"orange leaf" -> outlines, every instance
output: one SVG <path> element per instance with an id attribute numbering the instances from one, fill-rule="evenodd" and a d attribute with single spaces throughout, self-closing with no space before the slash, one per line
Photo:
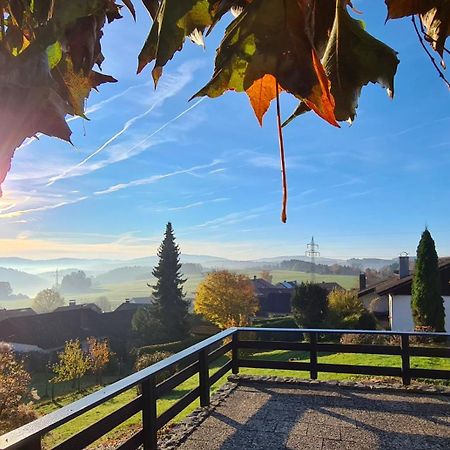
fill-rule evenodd
<path id="1" fill-rule="evenodd" d="M 335 101 L 330 89 L 331 89 L 331 84 L 326 74 L 322 64 L 315 50 L 312 48 L 312 54 L 313 66 L 317 76 L 319 83 L 314 86 L 311 93 L 308 98 L 303 100 L 307 106 L 332 125 L 339 127 L 340 126 L 336 120 L 334 112 L 335 106 Z"/>
<path id="2" fill-rule="evenodd" d="M 261 126 L 262 126 L 263 118 L 269 107 L 271 102 L 277 95 L 276 85 L 277 85 L 275 77 L 270 74 L 265 74 L 264 76 L 254 82 L 246 91 L 256 116 Z M 283 90 L 279 85 L 278 92 L 279 93 Z"/>

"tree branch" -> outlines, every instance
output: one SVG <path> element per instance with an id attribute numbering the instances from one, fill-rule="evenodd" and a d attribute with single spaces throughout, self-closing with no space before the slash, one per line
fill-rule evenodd
<path id="1" fill-rule="evenodd" d="M 413 25 L 418 38 L 421 45 L 426 53 L 429 57 L 433 65 L 437 71 L 439 75 L 439 76 L 444 82 L 450 90 L 450 83 L 445 76 L 441 69 L 440 69 L 433 56 L 429 51 L 424 42 L 416 23 L 415 16 L 413 16 L 415 15 L 411 16 Z"/>

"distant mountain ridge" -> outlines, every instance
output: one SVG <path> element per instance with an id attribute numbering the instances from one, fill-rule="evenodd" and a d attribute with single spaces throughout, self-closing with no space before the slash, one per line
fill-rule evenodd
<path id="1" fill-rule="evenodd" d="M 86 258 L 65 258 L 43 259 L 36 260 L 16 257 L 0 257 L 0 267 L 9 268 L 39 275 L 46 271 L 47 277 L 49 272 L 72 270 L 84 270 L 92 275 L 96 273 L 99 274 L 118 268 L 138 266 L 149 267 L 153 267 L 157 262 L 157 255 L 126 260 L 99 258 L 88 259 Z M 228 269 L 260 268 L 279 263 L 285 260 L 291 260 L 295 259 L 307 262 L 311 260 L 303 255 L 292 255 L 244 260 L 235 260 L 209 255 L 198 255 L 182 254 L 181 259 L 182 263 L 193 263 L 200 264 L 206 268 L 230 268 Z M 354 266 L 362 269 L 369 268 L 379 268 L 393 263 L 397 259 L 359 258 L 352 258 L 347 260 L 322 257 L 318 257 L 315 261 L 319 264 L 331 265 L 336 264 Z"/>
<path id="2" fill-rule="evenodd" d="M 41 259 L 37 260 L 15 257 L 0 257 L 0 281 L 9 281 L 15 293 L 21 293 L 33 296 L 40 290 L 52 287 L 56 280 L 56 270 L 58 270 L 60 283 L 63 276 L 71 272 L 81 270 L 91 277 L 95 286 L 117 284 L 150 278 L 150 274 L 158 259 L 156 255 L 126 260 L 121 260 L 102 258 L 85 259 L 81 258 L 67 258 Z M 281 262 L 295 260 L 302 261 L 306 264 L 298 264 L 304 271 L 308 272 L 309 258 L 297 255 L 262 258 L 251 260 L 235 260 L 208 255 L 201 255 L 181 254 L 181 263 L 193 265 L 200 265 L 200 270 L 207 271 L 215 269 L 242 270 L 251 270 L 257 273 L 264 269 L 271 270 L 279 268 Z M 368 268 L 377 269 L 392 264 L 397 259 L 355 258 L 347 260 L 320 257 L 315 259 L 317 264 L 350 266 L 362 270 Z"/>

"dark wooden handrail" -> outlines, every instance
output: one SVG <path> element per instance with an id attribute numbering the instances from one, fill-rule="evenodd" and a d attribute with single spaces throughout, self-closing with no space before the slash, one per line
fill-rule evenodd
<path id="1" fill-rule="evenodd" d="M 210 401 L 210 387 L 229 371 L 236 373 L 243 367 L 309 371 L 312 379 L 317 378 L 319 372 L 396 376 L 401 377 L 404 384 L 409 384 L 412 377 L 450 379 L 450 370 L 415 369 L 410 367 L 410 356 L 432 356 L 450 358 L 450 348 L 418 346 L 410 347 L 410 337 L 450 338 L 448 333 L 407 332 L 399 331 L 263 328 L 240 327 L 227 329 L 166 359 L 116 382 L 75 402 L 0 437 L 0 450 L 41 450 L 43 435 L 139 384 L 142 393 L 133 400 L 55 447 L 61 450 L 77 450 L 85 447 L 136 413 L 142 412 L 143 429 L 118 448 L 134 450 L 143 445 L 144 450 L 156 450 L 157 431 L 199 397 L 201 406 L 208 406 Z M 401 367 L 387 367 L 320 363 L 317 355 L 326 352 L 355 353 L 397 355 L 401 357 Z M 282 350 L 305 351 L 309 353 L 309 362 L 261 360 L 240 358 L 239 349 Z M 396 336 L 400 337 L 398 345 L 347 344 L 320 342 L 321 335 L 358 334 Z M 199 375 L 198 386 L 176 402 L 165 412 L 157 416 L 156 401 L 196 373 Z M 210 376 L 209 365 L 231 350 L 231 359 Z M 277 338 L 284 333 L 291 334 L 296 333 L 299 337 L 298 341 L 263 340 L 266 335 L 277 332 Z M 184 362 L 183 368 L 162 383 L 156 384 L 156 376 Z M 309 342 L 300 342 L 303 335 L 309 335 Z M 229 342 L 217 347 L 223 340 L 231 337 Z M 250 339 L 241 339 L 250 332 Z M 263 339 L 253 340 L 255 334 Z"/>

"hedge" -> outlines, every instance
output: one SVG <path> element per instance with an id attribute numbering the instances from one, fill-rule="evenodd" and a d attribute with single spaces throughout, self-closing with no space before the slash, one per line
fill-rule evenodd
<path id="1" fill-rule="evenodd" d="M 195 337 L 193 336 L 181 341 L 169 342 L 170 343 L 155 344 L 142 347 L 138 349 L 137 354 L 138 357 L 144 355 L 150 355 L 157 352 L 162 352 L 177 353 L 203 340 L 203 337 Z"/>

